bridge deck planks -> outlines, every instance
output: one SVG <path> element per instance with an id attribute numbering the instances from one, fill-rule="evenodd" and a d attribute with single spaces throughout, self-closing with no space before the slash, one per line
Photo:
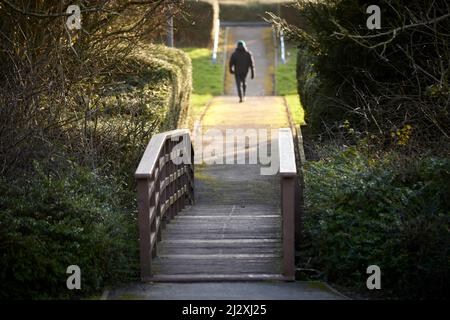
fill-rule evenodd
<path id="1" fill-rule="evenodd" d="M 278 207 L 263 205 L 236 206 L 228 205 L 200 205 L 187 208 L 168 224 L 162 233 L 163 237 L 157 248 L 157 256 L 153 261 L 153 271 L 155 278 L 164 277 L 168 280 L 184 276 L 188 279 L 197 277 L 201 279 L 209 276 L 226 277 L 253 277 L 273 275 L 272 278 L 280 277 L 282 252 L 281 241 L 281 217 Z"/>

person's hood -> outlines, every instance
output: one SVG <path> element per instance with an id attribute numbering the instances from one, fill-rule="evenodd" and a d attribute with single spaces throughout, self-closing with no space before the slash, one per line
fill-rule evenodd
<path id="1" fill-rule="evenodd" d="M 239 42 L 238 40 L 236 51 L 241 52 L 246 52 L 248 51 L 246 47 L 246 45 L 244 41 L 240 40 Z"/>
<path id="2" fill-rule="evenodd" d="M 236 50 L 238 52 L 247 52 L 248 51 L 247 48 L 243 47 L 237 47 Z"/>

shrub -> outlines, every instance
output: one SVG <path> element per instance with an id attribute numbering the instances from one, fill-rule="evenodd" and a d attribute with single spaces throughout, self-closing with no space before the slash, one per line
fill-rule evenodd
<path id="1" fill-rule="evenodd" d="M 0 298 L 72 298 L 86 295 L 100 289 L 106 285 L 136 278 L 138 271 L 138 241 L 134 191 L 134 172 L 152 135 L 160 130 L 174 129 L 187 111 L 191 89 L 191 60 L 181 51 L 160 46 L 147 46 L 119 64 L 117 71 L 107 76 L 111 85 L 89 97 L 88 105 L 90 112 L 80 109 L 73 109 L 65 113 L 66 118 L 76 117 L 85 121 L 70 122 L 61 128 L 58 137 L 62 143 L 54 143 L 53 149 L 58 151 L 42 158 L 42 163 L 33 169 L 27 168 L 27 176 L 10 175 L 0 181 L 0 228 L 2 268 L 0 272 L 2 287 Z M 65 285 L 67 266 L 73 264 L 80 266 L 82 271 L 82 292 L 70 292 Z M 69 167 L 65 158 L 73 162 Z"/>
<path id="2" fill-rule="evenodd" d="M 445 1 L 430 2 L 417 0 L 411 1 L 382 1 L 380 5 L 382 12 L 383 30 L 368 30 L 365 23 L 368 16 L 364 10 L 373 2 L 361 0 L 328 0 L 320 1 L 298 0 L 295 5 L 300 15 L 307 20 L 307 24 L 298 26 L 288 25 L 280 19 L 272 16 L 273 20 L 300 44 L 298 73 L 299 91 L 307 116 L 306 121 L 314 133 L 335 133 L 344 119 L 349 119 L 359 132 L 375 133 L 389 141 L 389 132 L 409 124 L 416 128 L 416 135 L 412 138 L 419 143 L 425 140 L 428 147 L 432 141 L 438 147 L 448 145 L 449 133 L 448 74 L 448 55 L 449 49 L 448 34 L 450 18 L 443 19 L 448 12 Z M 434 13 L 433 17 L 427 16 L 431 9 Z M 429 22 L 435 18 L 439 19 L 434 23 Z"/>
<path id="3" fill-rule="evenodd" d="M 40 139 L 43 135 L 45 142 L 39 144 L 31 139 L 23 141 L 20 149 L 26 149 L 27 157 L 19 157 L 21 168 L 29 168 L 32 160 L 44 159 L 51 155 L 70 159 L 82 165 L 127 178 L 128 183 L 132 184 L 132 175 L 152 135 L 160 131 L 173 129 L 186 120 L 192 86 L 190 58 L 182 51 L 161 46 L 142 46 L 129 57 L 117 62 L 117 69 L 105 75 L 97 75 L 97 81 L 107 83 L 101 90 L 89 90 L 89 84 L 81 84 L 79 89 L 86 93 L 83 103 L 75 104 L 76 97 L 68 96 L 67 109 L 60 117 L 61 125 L 48 126 L 52 129 L 47 132 L 45 127 L 35 129 L 40 131 L 41 136 L 36 135 L 35 139 Z M 15 166 L 11 166 L 8 173 L 14 173 Z M 9 157 L 15 157 L 13 153 L 3 155 Z M 43 96 L 40 101 L 44 101 L 48 98 Z"/>
<path id="4" fill-rule="evenodd" d="M 428 157 L 415 160 L 406 160 L 393 153 L 376 158 L 353 146 L 344 151 L 334 151 L 321 161 L 308 163 L 304 169 L 307 214 L 304 222 L 305 250 L 301 252 L 301 260 L 304 265 L 310 258 L 314 266 L 324 271 L 330 281 L 359 290 L 366 290 L 365 285 L 367 277 L 366 268 L 374 264 L 380 266 L 382 273 L 382 293 L 386 296 L 406 298 L 437 298 L 448 297 L 450 293 L 450 183 L 450 159 Z"/>
<path id="5" fill-rule="evenodd" d="M 83 8 L 83 31 L 68 31 L 60 15 L 62 9 L 60 1 L 38 1 L 20 0 L 16 6 L 27 9 L 23 12 L 11 4 L 0 5 L 1 37 L 10 40 L 1 42 L 0 63 L 4 71 L 0 76 L 0 245 L 1 264 L 0 269 L 0 298 L 70 298 L 82 296 L 98 290 L 107 284 L 136 278 L 138 270 L 137 259 L 138 242 L 133 174 L 151 136 L 159 131 L 176 128 L 186 117 L 191 89 L 191 60 L 180 50 L 141 44 L 144 39 L 154 37 L 166 24 L 165 0 L 152 5 L 116 0 L 99 9 L 86 2 Z M 69 292 L 65 287 L 66 269 L 71 264 L 78 264 L 82 270 L 82 292 Z M 171 1 L 176 15 L 180 5 Z"/>
<path id="6" fill-rule="evenodd" d="M 10 40 L 1 42 L 0 59 L 3 71 L 0 76 L 0 172 L 7 176 L 14 175 L 17 170 L 29 170 L 33 160 L 50 158 L 48 155 L 71 159 L 94 168 L 104 167 L 98 156 L 99 150 L 105 150 L 92 128 L 107 127 L 104 123 L 119 114 L 133 115 L 126 122 L 143 123 L 144 119 L 150 125 L 143 131 L 145 140 L 157 130 L 176 127 L 179 120 L 186 117 L 190 92 L 190 62 L 183 52 L 173 49 L 140 45 L 145 37 L 166 23 L 166 0 L 151 5 L 126 1 L 114 1 L 101 8 L 96 7 L 94 3 L 83 3 L 83 32 L 73 31 L 68 33 L 64 21 L 59 14 L 63 10 L 60 1 L 40 1 L 20 0 L 16 6 L 27 9 L 22 12 L 10 3 L 0 7 L 2 37 Z M 171 1 L 174 14 L 178 14 L 180 3 Z M 106 141 L 110 147 L 110 142 L 123 138 L 113 135 Z"/>
<path id="7" fill-rule="evenodd" d="M 35 165 L 35 176 L 20 177 L 13 185 L 2 179 L 0 183 L 0 257 L 2 262 L 0 268 L 0 299 L 40 299 L 75 298 L 98 291 L 108 284 L 137 279 L 138 267 L 138 253 L 136 212 L 133 206 L 133 196 L 122 188 L 121 183 L 112 177 L 104 177 L 73 164 L 65 168 L 46 173 L 41 165 Z M 66 288 L 66 270 L 69 265 L 78 265 L 81 269 L 81 291 L 71 291 Z"/>

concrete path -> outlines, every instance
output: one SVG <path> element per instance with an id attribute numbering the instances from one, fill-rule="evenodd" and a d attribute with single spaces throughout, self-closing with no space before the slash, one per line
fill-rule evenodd
<path id="1" fill-rule="evenodd" d="M 227 283 L 217 282 L 211 283 L 166 283 L 144 284 L 134 284 L 122 289 L 109 292 L 108 299 L 113 300 L 216 300 L 340 300 L 346 298 L 321 282 L 293 282 L 289 283 L 277 282 L 231 282 Z"/>
<path id="2" fill-rule="evenodd" d="M 247 102 L 239 103 L 235 97 L 225 96 L 214 98 L 201 122 L 203 136 L 211 130 L 219 132 L 226 138 L 226 130 L 231 129 L 235 130 L 242 129 L 244 135 L 251 136 L 252 132 L 257 134 L 264 130 L 269 134 L 265 137 L 260 135 L 257 137 L 259 142 L 267 141 L 267 153 L 259 150 L 258 145 L 250 144 L 243 150 L 231 150 L 225 149 L 222 159 L 222 164 L 196 166 L 196 200 L 198 204 L 253 205 L 264 205 L 272 207 L 279 211 L 280 192 L 278 176 L 261 175 L 261 165 L 254 163 L 250 164 L 250 152 L 270 154 L 273 163 L 277 160 L 278 152 L 276 136 L 270 136 L 271 130 L 285 127 L 289 127 L 285 104 L 281 97 L 267 96 L 255 96 L 247 98 Z M 230 154 L 245 158 L 245 164 L 226 164 L 226 156 Z M 202 142 L 203 150 L 210 144 L 205 137 Z M 203 158 L 205 162 L 214 160 L 206 154 Z M 273 155 L 270 151 L 273 146 Z M 197 154 L 202 151 L 198 150 Z"/>
<path id="3" fill-rule="evenodd" d="M 229 27 L 228 38 L 228 47 L 227 64 L 228 64 L 230 57 L 236 46 L 237 41 L 241 40 L 245 41 L 249 50 L 253 54 L 255 62 L 255 79 L 251 80 L 249 72 L 247 95 L 250 96 L 258 96 L 273 95 L 274 54 L 272 33 L 272 29 L 269 27 Z M 237 89 L 234 80 L 234 76 L 228 72 L 229 68 L 227 65 L 225 82 L 225 94 L 230 95 L 237 96 Z"/>
<path id="4" fill-rule="evenodd" d="M 238 98 L 229 96 L 223 96 L 214 98 L 202 119 L 201 124 L 204 129 L 217 128 L 217 129 L 238 128 L 251 128 L 255 129 L 262 128 L 272 128 L 276 129 L 289 126 L 288 118 L 283 97 L 269 96 L 248 96 L 244 103 L 239 103 Z"/>

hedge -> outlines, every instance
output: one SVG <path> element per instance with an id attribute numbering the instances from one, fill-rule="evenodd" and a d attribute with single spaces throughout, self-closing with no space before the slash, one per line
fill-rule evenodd
<path id="1" fill-rule="evenodd" d="M 82 120 L 66 125 L 61 131 L 61 140 L 54 147 L 59 152 L 34 161 L 32 168 L 16 173 L 14 177 L 0 178 L 0 283 L 0 299 L 36 299 L 83 298 L 91 294 L 98 294 L 108 285 L 113 285 L 138 279 L 139 268 L 138 261 L 137 205 L 135 195 L 133 174 L 151 136 L 162 130 L 175 129 L 187 114 L 192 85 L 190 59 L 182 51 L 161 46 L 142 46 L 124 61 L 119 61 L 113 74 L 103 75 L 110 85 L 88 97 L 92 104 L 90 113 L 85 115 L 81 110 L 68 110 L 66 117 L 72 117 L 79 111 Z M 67 267 L 73 264 L 80 266 L 82 274 L 82 290 L 69 291 L 66 287 Z"/>
<path id="2" fill-rule="evenodd" d="M 102 92 L 94 99 L 96 112 L 91 115 L 90 119 L 87 123 L 79 122 L 67 132 L 67 140 L 74 144 L 80 143 L 88 138 L 87 144 L 93 140 L 95 144 L 94 150 L 81 144 L 83 158 L 75 161 L 89 165 L 94 162 L 96 168 L 103 168 L 105 172 L 118 174 L 127 179 L 128 184 L 134 183 L 132 174 L 152 135 L 161 131 L 172 130 L 183 125 L 187 118 L 192 87 L 192 68 L 190 58 L 180 50 L 158 45 L 142 46 L 117 68 L 120 72 L 115 73 L 108 79 L 112 84 Z"/>

